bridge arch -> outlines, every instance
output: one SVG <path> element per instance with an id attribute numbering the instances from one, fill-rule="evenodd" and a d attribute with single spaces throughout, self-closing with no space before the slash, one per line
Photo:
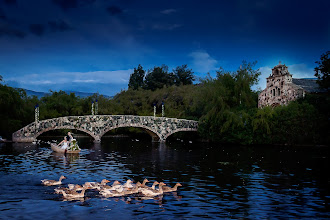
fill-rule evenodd
<path id="1" fill-rule="evenodd" d="M 197 131 L 198 123 L 197 121 L 181 119 L 160 117 L 146 116 L 118 115 L 89 115 L 87 116 L 69 116 L 43 120 L 37 123 L 34 122 L 13 133 L 12 138 L 14 142 L 32 142 L 41 134 L 47 131 L 61 129 L 75 129 L 86 133 L 93 137 L 95 142 L 100 142 L 102 136 L 110 130 L 122 127 L 135 127 L 144 129 L 153 137 L 153 141 L 165 142 L 167 137 L 174 133 L 181 131 Z"/>
<path id="2" fill-rule="evenodd" d="M 166 140 L 169 136 L 170 136 L 176 133 L 181 132 L 185 132 L 190 131 L 197 132 L 197 128 L 196 130 L 194 129 L 189 130 L 191 129 L 185 129 L 181 128 L 183 129 L 178 129 L 172 132 L 167 134 L 165 137 Z"/>
<path id="3" fill-rule="evenodd" d="M 64 127 L 48 128 L 43 130 L 37 133 L 36 134 L 34 137 L 35 139 L 41 135 L 42 134 L 49 131 L 59 130 L 63 129 L 78 130 L 83 132 L 87 134 L 96 140 L 97 137 L 94 134 L 87 130 L 79 128 L 77 128 L 70 126 L 66 126 L 68 127 Z"/>
<path id="4" fill-rule="evenodd" d="M 120 126 L 108 127 L 108 128 L 104 130 L 104 132 L 100 138 L 101 138 L 108 132 L 115 129 L 120 128 L 126 128 L 131 127 L 136 128 L 140 128 L 147 132 L 151 137 L 152 138 L 152 142 L 159 142 L 159 141 L 161 137 L 155 132 L 157 131 L 155 131 L 150 128 L 146 126 L 140 125 L 132 126 L 122 125 L 118 125 Z"/>

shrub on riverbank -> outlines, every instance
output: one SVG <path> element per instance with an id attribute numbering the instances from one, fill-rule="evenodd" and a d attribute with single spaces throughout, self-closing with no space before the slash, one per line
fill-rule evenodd
<path id="1" fill-rule="evenodd" d="M 15 131 L 32 122 L 33 121 L 34 115 L 34 104 L 31 103 L 36 101 L 36 98 L 27 97 L 25 91 L 22 89 L 18 89 L 10 87 L 6 85 L 0 84 L 0 136 L 6 137 L 7 139 L 11 139 L 11 134 Z"/>

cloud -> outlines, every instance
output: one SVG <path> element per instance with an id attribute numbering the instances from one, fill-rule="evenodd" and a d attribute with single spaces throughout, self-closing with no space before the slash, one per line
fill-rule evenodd
<path id="1" fill-rule="evenodd" d="M 64 10 L 68 10 L 69 9 L 78 7 L 78 0 L 53 0 L 54 5 L 55 4 Z"/>
<path id="2" fill-rule="evenodd" d="M 33 85 L 49 85 L 54 84 L 54 82 L 50 80 L 38 80 L 34 81 L 30 81 L 30 84 Z"/>
<path id="3" fill-rule="evenodd" d="M 7 18 L 3 10 L 0 8 L 0 20 L 6 20 Z"/>
<path id="4" fill-rule="evenodd" d="M 293 78 L 317 78 L 314 75 L 315 73 L 313 68 L 307 67 L 307 65 L 305 64 L 294 64 L 292 65 L 288 65 L 288 69 L 289 71 L 293 76 Z"/>
<path id="5" fill-rule="evenodd" d="M 32 24 L 28 26 L 30 27 L 29 28 L 30 32 L 38 36 L 42 36 L 45 32 L 45 27 L 41 24 Z"/>
<path id="6" fill-rule="evenodd" d="M 115 15 L 120 14 L 124 11 L 123 10 L 117 6 L 113 5 L 114 6 L 111 6 L 107 8 L 107 12 L 111 15 Z"/>
<path id="7" fill-rule="evenodd" d="M 167 15 L 177 12 L 177 10 L 175 9 L 167 9 L 162 11 L 161 12 L 161 13 Z"/>
<path id="8" fill-rule="evenodd" d="M 75 79 L 77 80 L 73 80 L 73 82 L 80 83 L 97 83 L 97 80 L 91 79 L 82 80 L 80 79 Z"/>
<path id="9" fill-rule="evenodd" d="M 97 0 L 52 0 L 53 3 L 58 6 L 65 11 L 66 10 L 67 10 L 80 7 L 81 6 L 88 5 L 93 3 Z"/>
<path id="10" fill-rule="evenodd" d="M 216 70 L 218 67 L 217 68 L 218 61 L 210 56 L 207 52 L 203 51 L 196 51 L 189 54 L 189 56 L 193 59 L 192 63 L 194 68 L 193 69 L 201 73 L 208 73 L 208 72 Z"/>
<path id="11" fill-rule="evenodd" d="M 65 31 L 72 30 L 74 29 L 67 23 L 62 20 L 58 20 L 60 21 L 49 21 L 48 24 L 50 28 L 53 32 L 59 31 L 61 32 Z"/>
<path id="12" fill-rule="evenodd" d="M 254 85 L 252 88 L 252 89 L 257 90 L 261 89 L 262 90 L 266 88 L 266 78 L 269 77 L 272 72 L 272 68 L 271 68 L 267 66 L 263 67 L 260 67 L 259 70 L 261 73 L 260 77 L 259 75 L 259 80 L 258 84 Z"/>
<path id="13" fill-rule="evenodd" d="M 182 26 L 181 24 L 154 24 L 152 27 L 152 29 L 156 30 L 171 31 Z"/>
<path id="14" fill-rule="evenodd" d="M 288 66 L 288 70 L 294 79 L 295 78 L 315 78 L 313 68 L 307 67 L 307 65 L 305 64 L 293 64 L 291 65 L 286 65 Z M 266 78 L 270 76 L 272 72 L 272 69 L 273 67 L 264 66 L 259 68 L 261 75 L 259 76 L 259 80 L 258 84 L 252 87 L 255 90 L 259 89 L 258 88 L 262 89 L 262 90 L 266 88 Z"/>
<path id="15" fill-rule="evenodd" d="M 68 83 L 73 82 L 90 83 L 88 82 L 103 83 L 105 84 L 110 83 L 115 84 L 119 83 L 119 84 L 128 82 L 130 74 L 134 71 L 131 69 L 127 70 L 106 71 L 102 71 L 80 72 L 62 72 L 56 73 L 40 74 L 36 74 L 32 75 L 33 78 L 44 79 L 45 81 L 50 79 L 53 83 Z"/>
<path id="16" fill-rule="evenodd" d="M 126 70 L 106 71 L 77 72 L 63 72 L 40 74 L 33 74 L 10 77 L 7 78 L 6 81 L 16 85 L 23 88 L 30 89 L 36 91 L 40 91 L 41 88 L 43 91 L 54 90 L 72 90 L 71 88 L 77 89 L 81 91 L 84 88 L 88 88 L 90 92 L 90 90 L 101 91 L 105 88 L 109 86 L 113 86 L 122 88 L 126 88 L 128 83 L 130 74 L 133 72 L 133 69 Z M 110 91 L 109 89 L 104 91 Z"/>
<path id="17" fill-rule="evenodd" d="M 0 23 L 0 37 L 4 36 L 20 38 L 24 38 L 26 35 L 26 33 L 24 32 L 11 27 L 9 25 L 3 24 Z"/>

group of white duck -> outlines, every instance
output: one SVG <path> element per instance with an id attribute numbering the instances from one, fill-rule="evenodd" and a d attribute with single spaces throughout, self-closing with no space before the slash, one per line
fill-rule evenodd
<path id="1" fill-rule="evenodd" d="M 173 192 L 177 191 L 178 186 L 183 186 L 179 183 L 175 183 L 174 187 L 168 187 L 164 182 L 160 182 L 154 181 L 151 187 L 146 185 L 149 181 L 145 178 L 142 183 L 138 182 L 133 185 L 133 181 L 129 179 L 123 184 L 116 180 L 110 185 L 106 185 L 111 181 L 104 179 L 100 182 L 86 182 L 82 185 L 74 184 L 68 184 L 68 187 L 59 187 L 54 189 L 55 193 L 62 194 L 65 199 L 75 199 L 84 198 L 86 189 L 93 189 L 99 191 L 99 194 L 105 197 L 118 197 L 125 196 L 133 194 L 141 194 L 147 197 L 155 197 L 167 192 Z M 63 179 L 66 179 L 66 177 L 62 175 L 58 180 L 46 180 L 48 179 L 41 180 L 42 184 L 48 186 L 54 186 L 61 185 Z M 155 187 L 158 185 L 158 188 Z"/>

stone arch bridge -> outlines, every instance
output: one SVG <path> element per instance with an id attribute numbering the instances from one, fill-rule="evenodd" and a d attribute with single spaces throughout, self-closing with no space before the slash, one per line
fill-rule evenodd
<path id="1" fill-rule="evenodd" d="M 145 116 L 119 115 L 90 115 L 88 116 L 69 116 L 43 120 L 37 123 L 34 122 L 26 126 L 12 134 L 12 140 L 15 142 L 34 142 L 38 136 L 47 131 L 61 129 L 75 129 L 86 133 L 93 137 L 95 142 L 101 142 L 101 137 L 110 130 L 122 127 L 134 127 L 141 128 L 151 135 L 153 142 L 165 142 L 167 137 L 179 131 L 197 131 L 198 125 L 197 121 L 181 119 L 161 117 Z"/>

